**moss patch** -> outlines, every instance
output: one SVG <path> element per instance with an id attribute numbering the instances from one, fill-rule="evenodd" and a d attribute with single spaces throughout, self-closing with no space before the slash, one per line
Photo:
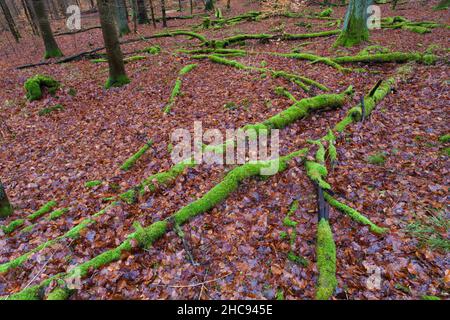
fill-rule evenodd
<path id="1" fill-rule="evenodd" d="M 46 87 L 50 94 L 55 94 L 60 87 L 60 83 L 51 77 L 49 76 L 39 74 L 30 78 L 25 82 L 24 87 L 26 91 L 26 96 L 29 101 L 32 101 L 41 99 L 43 95 L 42 89 Z"/>
<path id="2" fill-rule="evenodd" d="M 45 214 L 51 211 L 57 204 L 57 202 L 53 200 L 48 202 L 39 209 L 33 213 L 27 216 L 27 219 L 31 221 L 32 221 Z"/>
<path id="3" fill-rule="evenodd" d="M 327 300 L 332 296 L 337 285 L 336 272 L 336 248 L 330 226 L 327 220 L 321 219 L 318 226 L 317 235 L 317 266 L 319 273 L 316 295 L 316 300 Z"/>
<path id="4" fill-rule="evenodd" d="M 38 113 L 39 116 L 45 116 L 50 114 L 56 111 L 64 110 L 64 107 L 60 104 L 58 104 L 53 106 L 41 109 Z"/>
<path id="5" fill-rule="evenodd" d="M 151 141 L 150 139 L 141 149 L 129 158 L 121 165 L 120 169 L 126 171 L 128 170 L 135 165 L 135 164 L 143 155 L 147 150 L 149 150 L 153 143 L 152 139 Z"/>

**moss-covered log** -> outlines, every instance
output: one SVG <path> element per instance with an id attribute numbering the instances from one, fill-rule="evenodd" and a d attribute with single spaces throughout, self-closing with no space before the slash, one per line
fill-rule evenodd
<path id="1" fill-rule="evenodd" d="M 128 236 L 120 245 L 97 256 L 92 259 L 73 268 L 69 272 L 58 274 L 43 281 L 39 284 L 25 288 L 20 292 L 13 294 L 8 297 L 9 300 L 37 300 L 41 298 L 40 294 L 41 290 L 48 286 L 52 281 L 60 279 L 69 279 L 75 277 L 86 277 L 90 271 L 97 269 L 121 258 L 123 252 L 131 251 L 133 247 L 132 242 L 134 239 L 142 248 L 147 248 L 164 235 L 171 227 L 172 220 L 176 225 L 181 225 L 186 223 L 195 217 L 210 210 L 223 201 L 232 193 L 233 193 L 244 180 L 251 177 L 261 175 L 262 169 L 276 165 L 278 169 L 274 174 L 286 170 L 290 161 L 296 158 L 303 158 L 307 152 L 307 149 L 303 149 L 280 158 L 268 161 L 263 161 L 255 163 L 248 163 L 238 167 L 229 172 L 220 183 L 214 187 L 202 197 L 182 208 L 166 220 L 156 222 L 147 227 L 143 227 L 139 225 L 134 224 L 136 231 Z"/>
<path id="2" fill-rule="evenodd" d="M 239 69 L 244 70 L 255 71 L 264 74 L 268 74 L 276 78 L 283 78 L 302 87 L 304 90 L 306 86 L 306 92 L 309 88 L 308 89 L 307 85 L 311 85 L 316 87 L 324 91 L 329 91 L 329 88 L 313 80 L 306 77 L 293 74 L 283 71 L 266 68 L 262 68 L 247 66 L 237 61 L 228 59 L 213 54 L 211 55 L 195 55 L 191 58 L 202 59 L 206 58 L 215 63 L 221 64 L 233 67 Z"/>
<path id="3" fill-rule="evenodd" d="M 126 171 L 128 170 L 135 165 L 136 162 L 143 156 L 146 151 L 150 149 L 154 141 L 150 140 L 148 141 L 147 141 L 145 145 L 138 150 L 138 152 L 137 152 L 129 158 L 121 165 L 120 169 Z"/>
<path id="4" fill-rule="evenodd" d="M 395 78 L 390 78 L 373 88 L 369 94 L 365 96 L 364 100 L 364 104 L 365 108 L 364 113 L 366 117 L 370 115 L 373 110 L 390 92 L 395 83 Z M 344 131 L 347 126 L 352 123 L 360 121 L 362 118 L 363 112 L 361 103 L 349 110 L 346 117 L 335 126 L 334 131 L 339 132 Z"/>
<path id="5" fill-rule="evenodd" d="M 89 226 L 96 223 L 98 218 L 107 212 L 114 206 L 118 205 L 118 202 L 114 202 L 105 208 L 101 210 L 95 214 L 90 218 L 85 218 L 79 222 L 79 224 L 69 230 L 64 234 L 60 236 L 53 239 L 47 241 L 39 245 L 33 249 L 6 263 L 0 264 L 0 274 L 7 272 L 12 269 L 18 268 L 25 262 L 34 254 L 46 248 L 54 245 L 64 239 L 71 238 L 75 238 L 79 236 L 81 231 L 85 229 Z"/>
<path id="6" fill-rule="evenodd" d="M 375 233 L 380 234 L 387 233 L 388 229 L 380 227 L 376 225 L 366 217 L 356 210 L 348 206 L 334 198 L 328 193 L 324 192 L 325 199 L 329 204 L 343 213 L 349 216 L 354 220 L 361 224 L 369 226 L 370 230 Z"/>
<path id="7" fill-rule="evenodd" d="M 317 262 L 317 266 L 319 274 L 317 285 L 316 296 L 316 300 L 327 300 L 332 296 L 337 285 L 336 272 L 336 248 L 331 228 L 328 221 L 322 218 L 319 222 L 317 232 L 317 243 L 316 248 Z"/>
<path id="8" fill-rule="evenodd" d="M 27 216 L 27 219 L 31 221 L 32 221 L 51 211 L 57 204 L 57 202 L 53 200 L 52 200 L 48 202 L 39 209 L 33 213 Z"/>
<path id="9" fill-rule="evenodd" d="M 355 63 L 359 62 L 370 63 L 387 63 L 391 62 L 398 63 L 403 63 L 407 62 L 412 61 L 420 62 L 426 64 L 432 64 L 436 62 L 437 58 L 436 56 L 431 54 L 412 53 L 394 52 L 391 53 L 384 53 L 361 55 L 349 56 L 345 56 L 332 58 L 332 62 L 333 61 L 340 64 L 345 63 Z"/>
<path id="10" fill-rule="evenodd" d="M 180 70 L 179 75 L 175 83 L 175 85 L 171 93 L 168 104 L 166 105 L 164 109 L 164 113 L 168 114 L 171 110 L 176 101 L 176 98 L 180 95 L 181 91 L 182 83 L 182 77 L 197 67 L 197 64 L 191 64 L 184 67 Z"/>

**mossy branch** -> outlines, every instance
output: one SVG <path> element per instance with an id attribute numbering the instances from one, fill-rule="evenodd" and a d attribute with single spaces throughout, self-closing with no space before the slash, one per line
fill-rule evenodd
<path id="1" fill-rule="evenodd" d="M 136 162 L 143 156 L 146 151 L 150 149 L 153 143 L 152 139 L 146 142 L 146 143 L 143 147 L 139 148 L 141 149 L 129 158 L 121 165 L 120 169 L 123 170 L 127 171 L 128 170 L 135 165 Z"/>
<path id="2" fill-rule="evenodd" d="M 316 300 L 327 300 L 332 296 L 337 285 L 336 272 L 336 248 L 331 228 L 328 221 L 324 219 L 321 219 L 318 225 L 317 234 L 317 244 L 316 248 L 317 260 L 317 266 L 319 274 L 317 285 L 316 296 Z"/>

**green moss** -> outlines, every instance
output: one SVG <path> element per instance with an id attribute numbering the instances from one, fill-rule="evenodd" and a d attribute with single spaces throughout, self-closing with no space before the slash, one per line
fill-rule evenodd
<path id="1" fill-rule="evenodd" d="M 267 34 L 241 34 L 237 35 L 220 40 L 210 41 L 210 45 L 215 48 L 224 48 L 230 45 L 244 41 L 249 40 L 268 40 L 273 38 L 273 35 Z"/>
<path id="2" fill-rule="evenodd" d="M 175 102 L 177 97 L 179 96 L 181 92 L 182 82 L 182 76 L 185 75 L 197 67 L 197 64 L 191 64 L 182 68 L 179 73 L 179 77 L 177 79 L 175 83 L 175 85 L 172 91 L 169 99 L 169 103 L 165 106 L 164 113 L 168 114 L 169 112 L 170 114 L 171 109 Z"/>
<path id="3" fill-rule="evenodd" d="M 372 222 L 366 217 L 360 213 L 356 210 L 340 202 L 334 198 L 326 192 L 324 192 L 324 196 L 326 201 L 333 207 L 337 209 L 343 213 L 351 217 L 355 221 L 364 225 L 368 225 L 371 231 L 378 234 L 382 234 L 386 233 L 389 229 L 379 227 Z"/>
<path id="4" fill-rule="evenodd" d="M 322 189 L 329 190 L 331 189 L 331 186 L 323 179 L 328 175 L 328 171 L 327 169 L 324 165 L 311 161 L 306 161 L 305 164 L 306 171 L 309 178 L 313 181 L 317 183 Z"/>
<path id="5" fill-rule="evenodd" d="M 301 34 L 283 34 L 282 39 L 285 40 L 294 40 L 307 39 L 319 37 L 326 37 L 338 34 L 342 33 L 341 32 L 341 30 L 331 30 L 329 31 L 325 31 L 313 33 Z"/>
<path id="6" fill-rule="evenodd" d="M 53 112 L 61 110 L 64 110 L 64 108 L 61 104 L 57 104 L 57 105 L 46 108 L 41 109 L 38 113 L 39 116 L 45 116 Z"/>
<path id="7" fill-rule="evenodd" d="M 288 260 L 304 267 L 307 267 L 309 264 L 308 260 L 307 260 L 304 258 L 296 255 L 291 251 L 290 251 L 287 256 Z"/>
<path id="8" fill-rule="evenodd" d="M 133 225 L 136 231 L 134 235 L 134 239 L 136 239 L 141 247 L 146 249 L 150 247 L 153 243 L 155 241 L 159 238 L 163 236 L 167 231 L 168 225 L 168 221 L 159 221 L 152 224 L 148 227 L 144 229 L 137 221 Z"/>
<path id="9" fill-rule="evenodd" d="M 333 61 L 340 64 L 345 63 L 353 63 L 357 62 L 372 63 L 385 63 L 392 62 L 403 63 L 411 61 L 421 62 L 427 64 L 433 64 L 437 60 L 436 56 L 428 54 L 413 53 L 395 52 L 389 53 L 382 53 L 362 55 L 348 56 L 344 56 L 332 58 Z"/>
<path id="10" fill-rule="evenodd" d="M 75 97 L 77 93 L 77 90 L 73 88 L 71 88 L 68 90 L 68 94 L 73 97 Z"/>
<path id="11" fill-rule="evenodd" d="M 197 33 L 189 31 L 179 30 L 174 30 L 176 31 L 165 32 L 156 34 L 150 37 L 154 38 L 169 37 L 182 36 L 186 36 L 198 39 L 199 40 L 204 44 L 208 44 L 209 42 L 207 38 Z"/>
<path id="12" fill-rule="evenodd" d="M 287 216 L 286 216 L 283 221 L 283 225 L 287 227 L 290 227 L 295 228 L 298 224 L 299 223 L 292 220 Z"/>
<path id="13" fill-rule="evenodd" d="M 39 74 L 30 78 L 25 82 L 24 87 L 26 91 L 26 96 L 29 101 L 39 100 L 43 96 L 42 88 L 46 87 L 50 94 L 55 94 L 60 87 L 60 83 L 51 77 L 49 76 Z"/>
<path id="14" fill-rule="evenodd" d="M 316 300 L 327 300 L 332 296 L 337 285 L 336 272 L 336 249 L 331 229 L 327 220 L 321 219 L 318 225 L 317 236 L 317 266 L 319 273 L 316 295 Z"/>
<path id="15" fill-rule="evenodd" d="M 148 54 L 157 55 L 161 52 L 161 49 L 159 45 L 154 45 L 156 46 L 150 46 L 145 48 L 140 51 L 141 52 L 150 53 Z"/>
<path id="16" fill-rule="evenodd" d="M 421 298 L 423 300 L 441 300 L 441 298 L 437 297 L 438 296 L 428 295 L 422 295 Z"/>
<path id="17" fill-rule="evenodd" d="M 105 58 L 99 58 L 97 59 L 92 59 L 90 60 L 91 62 L 96 64 L 97 63 L 106 63 L 109 61 Z"/>
<path id="18" fill-rule="evenodd" d="M 147 57 L 140 55 L 134 55 L 136 56 L 131 56 L 124 59 L 125 64 L 126 63 L 142 60 L 146 59 Z"/>
<path id="19" fill-rule="evenodd" d="M 46 50 L 44 55 L 44 59 L 55 58 L 64 56 L 63 55 L 63 54 L 59 48 L 53 48 L 55 49 L 47 50 Z"/>
<path id="20" fill-rule="evenodd" d="M 103 182 L 99 180 L 94 180 L 92 181 L 87 181 L 84 186 L 85 186 L 85 187 L 90 189 L 103 184 Z"/>
<path id="21" fill-rule="evenodd" d="M 385 153 L 381 152 L 375 154 L 367 156 L 367 162 L 371 163 L 370 164 L 383 166 L 385 163 L 387 159 Z"/>
<path id="22" fill-rule="evenodd" d="M 447 143 L 450 142 L 450 134 L 446 134 L 442 136 L 439 139 L 439 141 L 443 143 Z"/>
<path id="23" fill-rule="evenodd" d="M 71 209 L 68 208 L 63 208 L 54 211 L 49 214 L 49 220 L 55 220 L 60 217 L 66 213 Z"/>
<path id="24" fill-rule="evenodd" d="M 64 288 L 58 287 L 57 287 L 48 294 L 46 300 L 65 300 L 69 298 L 70 294 L 70 290 Z"/>
<path id="25" fill-rule="evenodd" d="M 27 219 L 31 221 L 36 219 L 41 216 L 51 211 L 57 204 L 57 202 L 53 200 L 48 202 L 35 212 L 27 216 Z"/>
<path id="26" fill-rule="evenodd" d="M 275 173 L 283 171 L 287 168 L 287 163 L 294 158 L 303 157 L 307 150 L 303 149 L 281 158 L 269 161 L 262 161 L 255 163 L 248 163 L 234 169 L 227 174 L 224 179 L 201 198 L 189 204 L 181 209 L 173 215 L 176 224 L 181 225 L 197 215 L 208 211 L 228 197 L 232 192 L 236 190 L 241 182 L 247 178 L 260 175 L 263 169 L 276 165 L 278 169 Z"/>
<path id="27" fill-rule="evenodd" d="M 312 63 L 322 63 L 326 65 L 330 66 L 342 72 L 347 72 L 351 71 L 351 69 L 345 68 L 331 59 L 330 58 L 318 56 L 310 53 L 290 53 L 286 54 L 280 53 L 270 53 L 270 54 L 278 56 L 280 56 L 288 58 L 292 58 L 301 60 L 305 60 L 312 61 Z"/>
<path id="28" fill-rule="evenodd" d="M 329 128 L 327 135 L 322 139 L 328 142 L 328 146 L 327 150 L 331 163 L 335 163 L 337 160 L 337 151 L 335 145 L 336 138 L 332 130 L 330 129 Z"/>
<path id="29" fill-rule="evenodd" d="M 317 15 L 320 17 L 330 17 L 333 12 L 333 9 L 332 8 L 328 8 L 324 10 Z"/>
<path id="30" fill-rule="evenodd" d="M 27 233 L 32 232 L 32 231 L 36 225 L 37 224 L 34 224 L 30 225 L 26 227 L 21 230 L 21 233 Z"/>
<path id="31" fill-rule="evenodd" d="M 431 33 L 431 30 L 428 28 L 420 26 L 403 25 L 402 29 L 410 31 L 416 33 L 420 34 Z"/>
<path id="32" fill-rule="evenodd" d="M 115 78 L 109 77 L 105 85 L 105 89 L 109 89 L 113 87 L 120 87 L 129 83 L 131 83 L 130 82 L 129 78 L 125 75 L 121 75 Z"/>
<path id="33" fill-rule="evenodd" d="M 379 45 L 369 45 L 358 53 L 358 55 L 367 56 L 365 55 L 377 54 L 381 54 L 388 53 L 391 51 L 387 48 Z"/>
<path id="34" fill-rule="evenodd" d="M 279 235 L 281 237 L 279 238 L 283 240 L 285 239 L 289 236 L 288 235 L 286 231 L 281 231 Z"/>
<path id="35" fill-rule="evenodd" d="M 20 227 L 24 225 L 25 221 L 24 219 L 18 219 L 13 221 L 6 226 L 1 226 L 2 231 L 6 234 L 9 234 L 13 232 Z"/>
<path id="36" fill-rule="evenodd" d="M 284 300 L 284 294 L 282 289 L 278 289 L 275 296 L 276 300 Z"/>
<path id="37" fill-rule="evenodd" d="M 146 143 L 141 149 L 129 158 L 121 165 L 120 169 L 126 171 L 128 170 L 135 165 L 137 161 L 141 158 L 146 151 L 149 150 L 153 143 L 152 139 L 146 142 Z"/>

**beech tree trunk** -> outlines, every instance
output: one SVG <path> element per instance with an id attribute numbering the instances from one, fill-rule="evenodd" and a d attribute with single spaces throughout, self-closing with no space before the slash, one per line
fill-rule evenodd
<path id="1" fill-rule="evenodd" d="M 19 40 L 21 37 L 14 20 L 12 16 L 9 8 L 5 0 L 0 0 L 0 5 L 5 17 L 6 21 L 11 32 L 16 42 L 19 42 Z"/>
<path id="2" fill-rule="evenodd" d="M 58 57 L 63 56 L 62 52 L 60 50 L 52 32 L 44 2 L 43 0 L 32 0 L 33 7 L 38 20 L 39 27 L 44 43 L 45 49 L 45 53 L 44 58 L 46 59 L 54 57 Z"/>
<path id="3" fill-rule="evenodd" d="M 13 213 L 13 209 L 6 194 L 4 187 L 0 179 L 0 219 L 5 218 L 9 216 Z"/>
<path id="4" fill-rule="evenodd" d="M 137 18 L 138 24 L 144 24 L 149 22 L 149 19 L 147 13 L 146 7 L 144 1 L 145 0 L 137 0 L 137 9 L 138 13 Z"/>
<path id="5" fill-rule="evenodd" d="M 100 16 L 100 21 L 106 50 L 108 58 L 109 72 L 109 77 L 105 85 L 105 88 L 115 87 L 119 87 L 130 82 L 130 81 L 126 75 L 122 51 L 120 46 L 118 33 L 114 21 L 114 17 L 112 5 L 114 0 L 97 0 L 97 4 Z"/>
<path id="6" fill-rule="evenodd" d="M 131 31 L 128 24 L 128 15 L 125 1 L 123 0 L 115 0 L 115 13 L 117 25 L 119 32 L 119 36 L 125 35 L 130 33 Z"/>
<path id="7" fill-rule="evenodd" d="M 165 0 L 161 0 L 161 5 L 162 15 L 163 27 L 167 27 L 166 9 L 165 6 Z"/>
<path id="8" fill-rule="evenodd" d="M 153 2 L 152 0 L 149 0 L 150 6 L 151 17 L 153 26 L 155 28 L 157 27 L 156 22 L 155 16 L 155 12 Z"/>
<path id="9" fill-rule="evenodd" d="M 343 29 L 335 44 L 337 46 L 351 47 L 369 39 L 369 31 L 367 23 L 368 17 L 367 9 L 372 2 L 372 0 L 350 0 L 345 18 Z"/>

